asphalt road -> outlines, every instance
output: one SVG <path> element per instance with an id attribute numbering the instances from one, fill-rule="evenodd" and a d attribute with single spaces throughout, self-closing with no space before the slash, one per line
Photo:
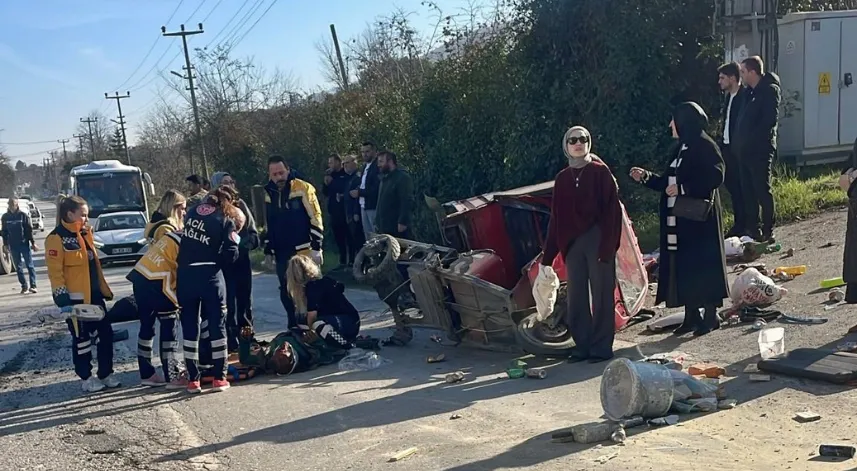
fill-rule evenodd
<path id="1" fill-rule="evenodd" d="M 25 469 L 60 470 L 130 469 L 161 470 L 210 469 L 360 469 L 490 470 L 499 469 L 689 469 L 702 463 L 717 463 L 718 469 L 853 469 L 853 464 L 821 462 L 814 452 L 821 443 L 852 443 L 857 401 L 849 389 L 778 376 L 768 383 L 749 383 L 743 369 L 758 359 L 756 333 L 744 327 L 726 328 L 700 339 L 645 334 L 641 325 L 617 334 L 616 354 L 633 358 L 652 353 L 680 350 L 696 361 L 714 361 L 728 369 L 727 392 L 740 401 L 737 409 L 705 415 L 682 416 L 679 426 L 634 430 L 624 446 L 551 443 L 550 432 L 575 424 L 600 420 L 599 384 L 604 365 L 574 364 L 551 360 L 527 360 L 547 368 L 548 379 L 507 380 L 501 372 L 514 356 L 438 344 L 428 338 L 435 332 L 419 329 L 413 344 L 405 348 L 384 348 L 381 353 L 389 362 L 370 372 L 340 373 L 335 365 L 288 377 L 259 377 L 223 393 L 192 396 L 137 387 L 134 322 L 120 325 L 131 330 L 131 341 L 116 343 L 116 365 L 125 388 L 85 397 L 71 369 L 69 337 L 64 324 L 39 325 L 29 320 L 28 311 L 51 303 L 41 253 L 38 257 L 40 294 L 19 296 L 15 276 L 0 277 L 0 449 L 4 449 L 0 470 Z M 791 293 L 777 306 L 789 312 L 830 318 L 827 324 L 815 326 L 786 326 L 786 347 L 834 345 L 842 341 L 845 329 L 857 321 L 852 308 L 824 309 L 822 293 L 813 293 L 819 279 L 838 275 L 845 215 L 836 213 L 781 229 L 779 239 L 798 250 L 794 260 L 780 261 L 778 255 L 766 257 L 768 265 L 807 263 L 810 273 L 788 284 Z M 254 279 L 255 314 L 262 337 L 275 335 L 284 323 L 274 277 L 261 274 Z M 349 289 L 348 295 L 362 313 L 364 332 L 383 338 L 390 323 L 374 293 Z M 127 266 L 106 269 L 108 280 L 118 297 L 128 293 Z M 808 408 L 822 415 L 822 421 L 797 425 L 793 414 Z M 468 374 L 464 383 L 445 384 L 444 374 L 459 370 Z M 403 462 L 387 463 L 389 457 L 414 446 L 419 450 Z M 446 363 L 426 364 L 426 356 L 445 353 Z M 52 208 L 45 208 L 46 220 L 53 220 Z M 824 249 L 817 248 L 829 241 L 839 245 Z"/>

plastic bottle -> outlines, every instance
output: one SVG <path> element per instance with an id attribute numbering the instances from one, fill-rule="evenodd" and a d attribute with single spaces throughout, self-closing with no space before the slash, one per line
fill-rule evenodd
<path id="1" fill-rule="evenodd" d="M 344 372 L 357 371 L 366 371 L 376 369 L 382 365 L 384 361 L 377 353 L 370 351 L 356 349 L 349 352 L 349 354 L 341 360 L 338 365 L 339 370 Z"/>
<path id="2" fill-rule="evenodd" d="M 782 247 L 780 243 L 777 243 L 772 245 L 768 245 L 766 249 L 765 248 L 765 252 L 769 254 L 774 253 L 781 251 Z"/>
<path id="3" fill-rule="evenodd" d="M 793 276 L 797 276 L 805 274 L 807 270 L 807 265 L 799 265 L 801 266 L 781 267 L 776 267 L 773 273 L 774 275 L 785 274 Z"/>

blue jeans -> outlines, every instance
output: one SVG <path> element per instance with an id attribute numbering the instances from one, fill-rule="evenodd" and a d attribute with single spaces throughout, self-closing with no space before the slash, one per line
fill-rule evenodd
<path id="1" fill-rule="evenodd" d="M 33 263 L 31 250 L 29 245 L 25 244 L 17 247 L 14 246 L 10 247 L 11 255 L 17 268 L 17 276 L 22 288 L 26 289 L 27 287 L 26 281 L 24 277 L 23 268 L 26 266 L 29 276 L 29 288 L 37 288 L 35 268 Z"/>

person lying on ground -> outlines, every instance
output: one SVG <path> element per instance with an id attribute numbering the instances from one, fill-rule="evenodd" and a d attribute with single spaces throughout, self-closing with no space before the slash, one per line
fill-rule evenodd
<path id="1" fill-rule="evenodd" d="M 287 375 L 311 370 L 319 366 L 336 363 L 346 355 L 346 350 L 332 345 L 319 337 L 313 330 L 296 328 L 279 333 L 271 342 L 258 342 L 254 340 L 254 333 L 252 327 L 247 326 L 242 329 L 239 341 L 239 363 L 245 367 L 257 367 L 261 373 L 272 373 L 280 375 Z"/>
<path id="2" fill-rule="evenodd" d="M 332 346 L 344 349 L 351 348 L 358 335 L 360 327 L 359 313 L 344 294 L 344 285 L 327 276 L 322 276 L 320 268 L 309 256 L 297 255 L 290 258 L 286 273 L 288 291 L 295 305 L 297 326 L 310 329 Z"/>

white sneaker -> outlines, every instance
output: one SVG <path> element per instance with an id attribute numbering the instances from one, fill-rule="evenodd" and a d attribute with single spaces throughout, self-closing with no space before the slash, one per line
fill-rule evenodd
<path id="1" fill-rule="evenodd" d="M 109 376 L 100 380 L 102 384 L 108 388 L 117 388 L 121 386 L 121 382 L 111 375 Z"/>
<path id="2" fill-rule="evenodd" d="M 38 291 L 36 287 L 33 287 L 29 288 L 29 293 L 36 294 Z"/>
<path id="3" fill-rule="evenodd" d="M 91 376 L 87 379 L 82 381 L 82 390 L 86 393 L 90 393 L 97 392 L 103 390 L 106 386 L 95 376 Z"/>

